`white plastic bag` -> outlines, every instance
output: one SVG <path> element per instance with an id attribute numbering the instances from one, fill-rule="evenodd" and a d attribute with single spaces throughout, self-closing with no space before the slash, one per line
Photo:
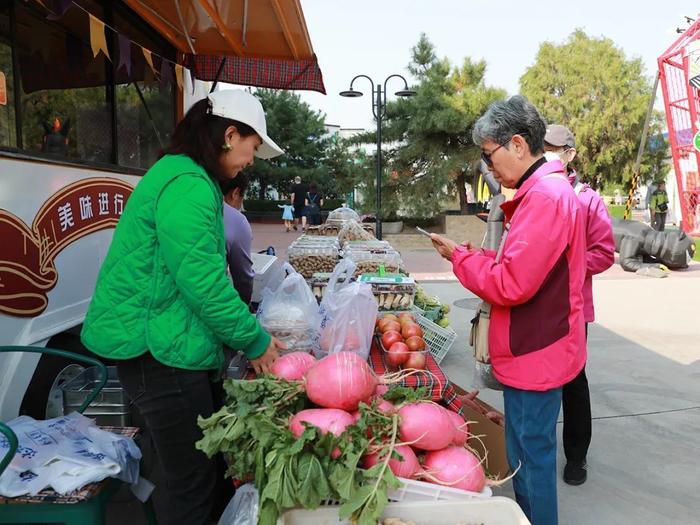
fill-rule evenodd
<path id="1" fill-rule="evenodd" d="M 350 283 L 350 278 L 354 274 L 356 267 L 351 260 L 343 259 L 336 266 L 331 276 L 320 306 L 321 322 L 319 332 L 319 343 L 316 357 L 321 358 L 332 353 L 343 351 L 358 353 L 363 359 L 368 359 L 378 307 L 370 284 L 357 281 Z"/>
<path id="2" fill-rule="evenodd" d="M 235 494 L 225 509 L 217 524 L 220 525 L 257 525 L 258 519 L 258 515 L 259 495 L 257 490 L 252 484 L 248 483 L 238 488 Z"/>
<path id="3" fill-rule="evenodd" d="M 60 494 L 69 493 L 87 484 L 111 476 L 133 484 L 138 478 L 141 453 L 132 439 L 110 433 L 99 429 L 92 420 L 76 412 L 69 415 L 42 421 L 22 415 L 8 423 L 18 437 L 19 445 L 15 457 L 0 478 L 0 495 L 12 497 L 28 494 L 34 495 L 45 488 L 50 487 Z M 0 439 L 0 456 L 10 447 L 6 439 Z"/>
<path id="4" fill-rule="evenodd" d="M 263 290 L 261 302 L 257 312 L 257 317 L 261 325 L 266 331 L 286 344 L 288 348 L 283 353 L 298 351 L 313 352 L 317 339 L 316 331 L 319 324 L 318 304 L 311 289 L 302 275 L 296 272 L 287 262 L 283 268 L 288 273 L 285 277 Z"/>

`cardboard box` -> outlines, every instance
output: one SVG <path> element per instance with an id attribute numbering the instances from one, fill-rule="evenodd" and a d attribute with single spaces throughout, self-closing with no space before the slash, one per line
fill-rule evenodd
<path id="1" fill-rule="evenodd" d="M 484 415 L 489 412 L 497 412 L 500 416 L 504 415 L 493 407 L 477 398 L 474 402 L 481 407 L 481 411 L 476 410 L 467 404 L 464 405 L 464 414 L 467 421 L 475 422 L 469 426 L 470 433 L 480 436 L 480 440 L 472 438 L 469 445 L 481 455 L 488 451 L 485 467 L 488 475 L 498 478 L 504 478 L 511 472 L 507 459 L 505 440 L 505 431 L 504 427 L 488 418 Z M 468 393 L 458 385 L 453 385 L 460 396 Z"/>

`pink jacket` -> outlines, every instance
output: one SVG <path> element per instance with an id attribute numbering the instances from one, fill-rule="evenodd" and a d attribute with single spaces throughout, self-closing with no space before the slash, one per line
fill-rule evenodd
<path id="1" fill-rule="evenodd" d="M 586 247 L 586 276 L 583 287 L 584 309 L 584 318 L 587 323 L 594 321 L 594 308 L 592 286 L 592 276 L 606 270 L 614 264 L 615 247 L 610 216 L 604 202 L 597 193 L 586 184 L 582 184 L 582 188 L 578 193 L 578 198 L 585 217 Z M 576 182 L 576 173 L 569 175 L 569 180 L 572 185 Z"/>
<path id="2" fill-rule="evenodd" d="M 559 161 L 551 161 L 541 166 L 525 181 L 512 200 L 502 204 L 509 230 L 500 263 L 495 262 L 495 252 L 457 248 L 452 257 L 454 273 L 465 287 L 492 305 L 489 338 L 490 356 L 496 378 L 507 386 L 525 390 L 543 391 L 559 387 L 573 379 L 584 366 L 586 359 L 582 288 L 586 273 L 585 260 L 586 244 L 582 209 Z"/>

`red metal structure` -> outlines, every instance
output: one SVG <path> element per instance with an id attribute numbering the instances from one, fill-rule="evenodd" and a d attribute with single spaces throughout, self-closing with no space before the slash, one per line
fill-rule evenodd
<path id="1" fill-rule="evenodd" d="M 687 50 L 689 45 L 700 38 L 700 19 L 698 19 L 657 59 L 663 95 L 673 163 L 681 204 L 683 230 L 694 236 L 700 236 L 700 178 L 699 174 L 700 154 L 693 145 L 693 138 L 700 128 L 700 91 L 689 83 L 689 59 Z"/>

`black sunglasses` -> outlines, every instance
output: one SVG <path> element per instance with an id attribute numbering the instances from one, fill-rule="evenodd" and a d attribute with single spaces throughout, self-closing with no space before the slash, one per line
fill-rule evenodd
<path id="1" fill-rule="evenodd" d="M 481 158 L 486 164 L 490 168 L 494 167 L 493 166 L 491 158 L 494 153 L 507 144 L 512 140 L 512 137 L 505 142 L 500 144 L 490 152 L 488 153 L 481 151 Z"/>

